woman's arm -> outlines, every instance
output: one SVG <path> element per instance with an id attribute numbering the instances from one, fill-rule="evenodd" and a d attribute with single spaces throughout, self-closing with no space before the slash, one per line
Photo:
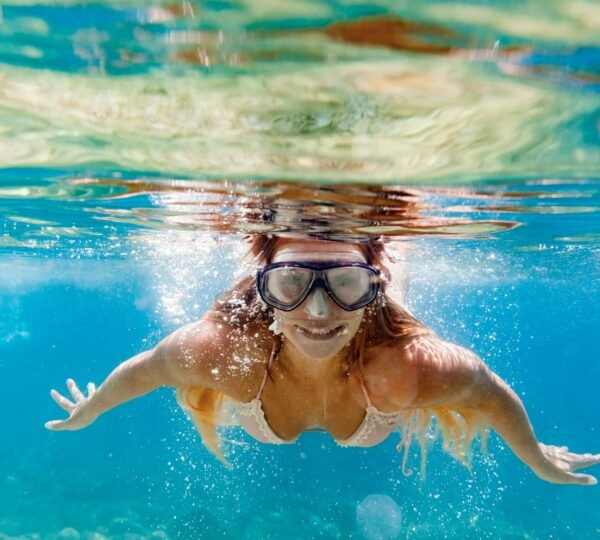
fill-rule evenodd
<path id="1" fill-rule="evenodd" d="M 405 407 L 445 407 L 460 409 L 474 409 L 482 415 L 485 420 L 504 440 L 517 456 L 541 478 L 550 482 L 589 485 L 596 484 L 594 476 L 575 473 L 577 469 L 600 463 L 600 455 L 570 453 L 566 447 L 547 446 L 538 442 L 522 402 L 511 388 L 485 365 L 477 355 L 463 348 L 442 341 L 434 337 L 429 337 L 416 342 L 404 351 L 399 380 L 412 381 L 413 386 L 411 391 L 402 383 L 395 385 L 395 401 Z"/>
<path id="2" fill-rule="evenodd" d="M 103 413 L 125 402 L 148 393 L 161 385 L 159 369 L 152 369 L 158 364 L 156 349 L 141 353 L 122 363 L 113 370 L 97 391 L 94 383 L 88 383 L 88 396 L 82 393 L 73 379 L 67 379 L 67 386 L 71 394 L 73 402 L 55 390 L 51 390 L 51 396 L 59 406 L 69 413 L 69 418 L 62 420 L 49 421 L 44 426 L 51 430 L 77 430 L 86 427 L 92 423 Z"/>
<path id="3" fill-rule="evenodd" d="M 181 328 L 166 338 L 153 349 L 141 353 L 118 365 L 97 390 L 92 382 L 88 384 L 88 396 L 83 394 L 71 378 L 66 381 L 73 400 L 68 399 L 55 390 L 51 390 L 51 396 L 70 416 L 66 419 L 47 422 L 45 426 L 51 430 L 78 430 L 90 425 L 102 414 L 123 403 L 146 394 L 162 386 L 192 386 L 214 387 L 227 378 L 215 376 L 220 372 L 219 368 L 231 353 L 231 334 L 229 326 L 214 321 L 204 320 Z"/>
<path id="4" fill-rule="evenodd" d="M 493 429 L 501 436 L 520 459 L 525 463 L 541 478 L 550 482 L 565 484 L 593 485 L 598 482 L 594 476 L 573 472 L 578 469 L 600 463 L 600 455 L 584 454 L 577 454 L 569 452 L 567 447 L 559 447 L 542 444 L 537 440 L 523 404 L 514 391 L 494 373 L 487 369 L 488 374 L 478 387 L 472 389 L 466 403 L 479 409 Z"/>

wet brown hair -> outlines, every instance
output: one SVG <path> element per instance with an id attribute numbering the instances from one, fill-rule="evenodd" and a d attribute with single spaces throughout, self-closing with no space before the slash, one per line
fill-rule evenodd
<path id="1" fill-rule="evenodd" d="M 393 340 L 401 347 L 405 343 L 407 347 L 420 339 L 435 337 L 434 332 L 417 319 L 406 309 L 387 295 L 386 290 L 392 277 L 385 263 L 386 257 L 383 239 L 375 238 L 356 244 L 363 254 L 367 263 L 380 269 L 384 278 L 380 292 L 374 302 L 366 308 L 361 326 L 351 343 L 349 365 L 357 364 L 359 370 L 363 372 L 365 351 L 369 348 Z M 427 448 L 437 434 L 441 433 L 443 440 L 443 449 L 470 468 L 472 442 L 479 433 L 485 446 L 485 427 L 480 416 L 472 411 L 452 409 L 445 407 L 406 410 L 401 425 L 403 435 L 398 447 L 399 452 L 404 449 L 402 472 L 408 476 L 412 472 L 405 467 L 412 440 L 416 440 L 421 448 L 421 471 L 424 478 Z M 223 394 L 213 389 L 197 387 L 178 389 L 178 401 L 183 408 L 189 411 L 205 445 L 225 463 L 216 427 L 228 422 L 223 420 L 223 413 L 227 400 Z M 258 297 L 254 276 L 247 276 L 238 282 L 217 301 L 213 307 L 210 316 L 233 323 L 241 329 L 251 322 L 261 322 L 267 329 L 273 321 L 273 309 L 265 309 Z M 288 240 L 274 235 L 256 236 L 246 238 L 250 245 L 246 258 L 258 266 L 263 266 L 272 262 L 276 253 Z M 273 335 L 275 349 L 280 350 L 282 340 L 281 336 Z"/>

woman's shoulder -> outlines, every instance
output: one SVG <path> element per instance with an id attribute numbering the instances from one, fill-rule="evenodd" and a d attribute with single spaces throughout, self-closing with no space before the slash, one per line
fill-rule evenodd
<path id="1" fill-rule="evenodd" d="M 379 408 L 385 411 L 398 410 L 399 405 L 405 406 L 413 400 L 416 386 L 415 370 L 411 367 L 410 356 L 410 350 L 414 345 L 416 338 L 410 337 L 399 338 L 391 337 L 374 345 L 366 346 L 363 351 L 360 363 L 355 366 L 356 371 L 360 371 L 360 375 L 373 402 Z M 401 393 L 402 398 L 398 399 Z"/>
<path id="2" fill-rule="evenodd" d="M 447 386 L 464 386 L 472 377 L 474 373 L 484 369 L 484 365 L 476 354 L 469 350 L 443 340 L 433 332 L 401 340 L 393 340 L 380 344 L 365 351 L 363 375 L 370 393 L 389 398 L 396 404 L 405 407 L 415 403 L 434 402 L 442 394 L 441 390 Z"/>
<path id="3" fill-rule="evenodd" d="M 400 368 L 405 369 L 420 367 L 433 367 L 433 365 L 457 355 L 470 353 L 466 349 L 441 339 L 434 331 L 429 331 L 399 338 L 392 337 L 371 347 L 367 347 L 364 354 L 364 365 L 366 369 L 379 370 L 383 368 L 396 370 Z"/>
<path id="4" fill-rule="evenodd" d="M 209 312 L 200 320 L 189 324 L 176 331 L 164 341 L 164 348 L 167 352 L 173 369 L 185 374 L 182 378 L 189 380 L 191 385 L 204 386 L 214 388 L 236 399 L 242 399 L 245 395 L 243 389 L 252 385 L 254 380 L 264 371 L 264 366 L 268 361 L 274 342 L 272 334 L 259 322 L 251 322 L 244 324 L 234 320 L 227 320 L 217 313 Z"/>
<path id="5" fill-rule="evenodd" d="M 259 318 L 246 314 L 238 313 L 234 316 L 229 313 L 216 310 L 210 310 L 199 320 L 186 326 L 179 331 L 185 335 L 184 339 L 192 349 L 198 349 L 206 355 L 212 353 L 218 357 L 223 363 L 229 363 L 235 357 L 251 357 L 261 359 L 266 356 L 267 361 L 274 344 L 274 337 L 268 327 L 268 323 Z"/>
<path id="6" fill-rule="evenodd" d="M 210 310 L 198 321 L 194 324 L 200 325 L 201 324 L 207 325 L 215 330 L 217 334 L 231 345 L 242 345 L 251 342 L 256 345 L 273 344 L 273 334 L 269 329 L 270 321 L 255 310 L 241 305 L 237 310 L 214 308 Z"/>
<path id="7" fill-rule="evenodd" d="M 371 366 L 371 368 L 384 365 L 389 366 L 396 366 L 410 358 L 424 341 L 430 341 L 438 338 L 432 333 L 422 333 L 399 337 L 395 337 L 391 336 L 374 344 L 367 344 L 364 350 L 363 357 L 364 367 Z"/>
<path id="8" fill-rule="evenodd" d="M 218 327 L 216 371 L 219 385 L 224 393 L 238 401 L 246 402 L 256 395 L 272 352 L 276 344 L 276 339 L 262 318 L 242 317 L 222 317 L 217 314 L 209 312 L 204 320 Z"/>

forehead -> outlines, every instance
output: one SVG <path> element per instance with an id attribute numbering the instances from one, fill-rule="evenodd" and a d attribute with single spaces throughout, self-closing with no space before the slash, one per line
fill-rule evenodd
<path id="1" fill-rule="evenodd" d="M 291 241 L 282 245 L 277 251 L 272 262 L 299 261 L 333 261 L 340 260 L 352 262 L 367 262 L 361 250 L 356 244 L 339 242 L 323 241 Z"/>

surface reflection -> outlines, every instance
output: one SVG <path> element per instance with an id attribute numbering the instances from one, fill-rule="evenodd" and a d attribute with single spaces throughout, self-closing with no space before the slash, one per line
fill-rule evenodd
<path id="1" fill-rule="evenodd" d="M 337 239 L 358 240 L 367 236 L 420 236 L 429 235 L 452 236 L 480 236 L 508 230 L 518 225 L 515 221 L 445 216 L 447 210 L 441 201 L 435 202 L 433 198 L 441 196 L 436 190 L 423 190 L 391 185 L 352 184 L 329 186 L 296 182 L 247 182 L 243 184 L 231 182 L 179 181 L 164 183 L 139 180 L 131 182 L 115 179 L 76 179 L 70 182 L 76 186 L 93 184 L 94 188 L 106 193 L 104 200 L 149 196 L 155 206 L 122 209 L 96 207 L 92 211 L 101 219 L 152 227 L 166 227 L 176 229 L 191 229 L 214 233 L 260 232 L 293 235 L 315 235 Z M 465 215 L 474 210 L 465 206 Z"/>
<path id="2" fill-rule="evenodd" d="M 29 179 L 0 186 L 0 225 L 4 230 L 0 246 L 10 249 L 71 249 L 78 253 L 110 255 L 112 248 L 130 236 L 161 231 L 182 231 L 212 235 L 273 234 L 284 236 L 314 236 L 359 242 L 376 235 L 393 239 L 429 237 L 475 239 L 494 238 L 523 224 L 525 233 L 520 233 L 521 241 L 534 231 L 539 240 L 567 242 L 589 241 L 590 229 L 600 212 L 600 183 L 593 179 L 558 180 L 548 179 L 495 182 L 474 187 L 430 186 L 410 186 L 398 184 L 324 184 L 282 181 L 247 181 L 161 178 L 85 177 L 80 176 L 33 182 Z M 586 213 L 586 220 L 576 219 Z M 505 240 L 515 238 L 512 232 Z"/>

